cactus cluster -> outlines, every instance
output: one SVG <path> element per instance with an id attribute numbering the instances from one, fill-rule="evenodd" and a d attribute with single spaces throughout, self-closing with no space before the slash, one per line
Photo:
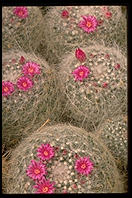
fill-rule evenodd
<path id="1" fill-rule="evenodd" d="M 25 6 L 20 7 L 16 7 L 12 6 L 13 7 L 2 7 L 2 46 L 3 50 L 12 49 L 10 48 L 20 49 L 28 51 L 34 51 L 39 45 L 41 38 L 43 34 L 43 28 L 42 30 L 43 22 L 43 18 L 40 9 L 37 7 L 23 7 Z"/>
<path id="2" fill-rule="evenodd" d="M 121 11 L 121 6 L 55 6 L 46 13 L 44 17 L 44 38 L 49 50 L 52 50 L 53 54 L 59 58 L 62 55 L 68 51 L 73 47 L 76 47 L 78 44 L 83 45 L 85 44 L 90 45 L 94 41 L 98 42 L 103 39 L 106 46 L 112 47 L 113 43 L 117 43 L 120 47 L 122 49 L 123 53 L 126 52 L 126 41 L 127 39 L 125 34 L 127 28 L 126 21 Z"/>
<path id="3" fill-rule="evenodd" d="M 123 167 L 123 165 L 125 169 L 127 169 L 128 161 L 128 143 L 127 138 L 128 140 L 127 133 L 127 117 L 123 115 L 117 116 L 108 120 L 104 122 L 100 129 L 97 133 L 97 136 L 103 141 L 110 151 L 114 157 L 116 161 L 119 168 Z"/>
<path id="4" fill-rule="evenodd" d="M 46 168 L 47 174 L 44 173 L 44 180 L 51 183 L 55 182 L 54 185 L 54 193 L 89 193 L 122 192 L 124 191 L 122 185 L 120 177 L 113 158 L 105 146 L 101 142 L 97 140 L 95 136 L 91 133 L 87 134 L 85 130 L 69 125 L 54 125 L 49 127 L 44 127 L 37 131 L 27 138 L 12 152 L 11 161 L 11 166 L 9 172 L 10 177 L 8 177 L 7 184 L 7 193 L 24 193 L 35 193 L 35 189 L 32 187 L 36 184 L 34 183 L 41 184 L 42 181 L 32 180 L 26 173 L 31 161 L 35 160 L 36 161 L 41 163 Z M 92 167 L 91 172 L 89 169 L 89 174 L 85 175 L 80 172 L 76 171 L 75 165 L 77 160 L 81 159 L 86 157 L 90 158 L 89 159 L 89 166 L 87 163 L 87 168 Z M 39 153 L 41 144 L 50 144 L 50 150 L 52 146 L 52 153 L 49 159 L 42 160 L 37 153 L 39 146 Z M 43 150 L 40 156 L 44 157 Z M 47 151 L 51 153 L 51 150 Z M 85 167 L 79 167 L 82 169 Z M 54 155 L 53 153 L 54 148 Z"/>
<path id="5" fill-rule="evenodd" d="M 10 146 L 12 141 L 19 139 L 25 135 L 23 131 L 27 128 L 27 134 L 31 130 L 37 129 L 39 127 L 48 119 L 52 116 L 56 103 L 57 96 L 56 92 L 59 92 L 54 87 L 56 82 L 55 77 L 47 62 L 45 60 L 35 56 L 36 55 L 32 53 L 25 53 L 22 51 L 8 51 L 7 53 L 3 53 L 2 64 L 2 96 L 3 94 L 2 103 L 2 130 L 3 128 L 2 137 L 3 141 L 6 145 Z"/>
<path id="6" fill-rule="evenodd" d="M 83 47 L 75 49 L 68 54 L 65 55 L 59 65 L 60 71 L 59 73 L 60 77 L 61 90 L 65 93 L 69 109 L 76 120 L 81 121 L 86 119 L 87 126 L 90 131 L 94 129 L 91 125 L 96 126 L 107 118 L 122 112 L 126 114 L 127 94 L 127 64 L 125 56 L 122 55 L 120 51 L 117 47 L 113 48 L 108 48 L 103 45 L 99 45 L 97 42 L 92 45 L 87 47 Z"/>
<path id="7" fill-rule="evenodd" d="M 126 18 L 122 11 L 122 6 L 41 6 L 36 7 L 14 6 L 5 7 L 2 7 L 2 119 L 2 141 L 5 151 L 4 158 L 9 151 L 9 157 L 3 163 L 2 171 L 3 183 L 3 190 L 5 194 L 39 194 L 86 193 L 122 193 L 127 191 L 128 142 L 127 131 L 127 53 L 126 40 L 127 31 Z M 50 121 L 49 126 L 45 125 Z"/>

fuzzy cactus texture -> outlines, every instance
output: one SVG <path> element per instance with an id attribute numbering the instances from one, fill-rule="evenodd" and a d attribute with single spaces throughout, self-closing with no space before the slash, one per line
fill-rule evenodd
<path id="1" fill-rule="evenodd" d="M 120 168 L 124 167 L 125 171 L 127 169 L 128 161 L 128 141 L 127 132 L 128 134 L 127 127 L 127 116 L 122 115 L 118 116 L 109 119 L 105 122 L 103 124 L 97 134 L 98 137 L 102 139 L 102 140 L 109 149 L 113 156 L 116 160 L 118 167 Z"/>
<path id="2" fill-rule="evenodd" d="M 121 6 L 54 6 L 45 14 L 44 19 L 44 36 L 41 43 L 46 43 L 48 50 L 53 52 L 54 56 L 58 58 L 66 52 L 77 46 L 78 44 L 83 45 L 85 44 L 90 45 L 94 41 L 99 41 L 103 39 L 106 46 L 112 47 L 115 42 L 119 46 L 126 55 L 127 51 L 127 36 L 126 34 L 127 30 L 126 19 L 121 11 Z M 45 40 L 45 42 L 42 41 Z"/>
<path id="3" fill-rule="evenodd" d="M 62 60 L 59 65 L 60 71 L 59 70 L 60 83 L 61 89 L 64 94 L 66 98 L 67 104 L 67 109 L 71 113 L 71 117 L 74 117 L 78 123 L 84 123 L 83 127 L 91 131 L 96 130 L 99 125 L 106 119 L 115 115 L 122 113 L 126 114 L 127 110 L 127 63 L 126 58 L 120 51 L 118 47 L 109 48 L 104 46 L 97 43 L 93 43 L 93 45 L 83 47 L 79 46 L 68 54 L 68 53 L 62 57 Z M 86 59 L 82 62 L 80 60 L 80 56 L 84 56 L 85 53 Z M 78 49 L 82 50 L 84 54 L 80 54 L 76 56 Z"/>
<path id="4" fill-rule="evenodd" d="M 56 116 L 54 113 L 54 109 L 57 108 L 58 102 L 58 95 L 57 97 L 58 89 L 56 83 L 55 73 L 51 70 L 48 64 L 45 60 L 40 58 L 33 53 L 25 53 L 22 51 L 13 51 L 11 50 L 2 54 L 2 136 L 3 144 L 6 144 L 7 147 L 9 147 L 26 135 L 28 135 L 32 130 L 36 129 L 42 125 L 45 121 L 49 119 L 54 120 Z M 56 109 L 56 115 L 58 113 Z M 23 129 L 25 132 L 24 134 Z"/>
<path id="5" fill-rule="evenodd" d="M 43 22 L 43 18 L 41 12 L 39 8 L 34 6 L 31 7 L 27 6 L 29 7 L 21 6 L 23 7 L 15 6 L 17 7 L 11 6 L 13 7 L 8 6 L 10 7 L 2 7 L 2 44 L 3 50 L 5 50 L 15 48 L 20 49 L 27 51 L 31 50 L 35 51 L 35 50 L 38 46 L 40 42 L 41 38 L 43 34 L 43 28 L 42 30 Z"/>
<path id="6" fill-rule="evenodd" d="M 13 151 L 10 160 L 10 165 L 8 175 L 5 193 L 12 194 L 18 194 L 51 193 L 101 193 L 124 192 L 124 187 L 122 183 L 122 178 L 118 172 L 114 159 L 111 154 L 105 146 L 92 134 L 87 132 L 83 129 L 69 125 L 58 124 L 47 127 L 43 127 L 34 132 L 33 134 L 23 140 L 19 146 Z M 41 156 L 51 156 L 44 160 Z M 32 179 L 36 175 L 38 175 L 36 179 Z"/>

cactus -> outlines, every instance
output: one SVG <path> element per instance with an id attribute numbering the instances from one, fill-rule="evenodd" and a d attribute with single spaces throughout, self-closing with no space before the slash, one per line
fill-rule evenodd
<path id="1" fill-rule="evenodd" d="M 93 43 L 94 45 L 82 47 L 78 45 L 79 49 L 75 49 L 68 54 L 68 53 L 62 57 L 62 60 L 59 65 L 60 73 L 59 71 L 60 81 L 60 85 L 62 90 L 65 95 L 67 102 L 67 109 L 78 123 L 79 124 L 83 122 L 85 127 L 90 131 L 96 130 L 99 125 L 106 119 L 112 116 L 116 115 L 120 113 L 126 113 L 127 105 L 127 66 L 126 59 L 121 53 L 118 47 L 108 48 L 103 45 L 99 45 L 98 43 Z M 80 71 L 80 75 L 76 73 Z"/>
<path id="2" fill-rule="evenodd" d="M 127 38 L 126 34 L 127 30 L 126 19 L 121 11 L 121 6 L 83 6 L 57 6 L 52 8 L 44 15 L 44 36 L 42 39 L 47 45 L 48 50 L 53 52 L 54 56 L 58 58 L 66 52 L 77 46 L 78 44 L 83 45 L 85 44 L 90 45 L 94 41 L 98 42 L 103 39 L 106 46 L 112 47 L 114 42 L 118 44 L 124 53 L 126 54 L 127 45 L 126 42 Z M 90 19 L 89 26 L 85 24 L 85 29 L 79 27 L 80 21 L 84 20 L 86 22 L 87 18 L 83 19 L 82 15 L 83 16 L 87 16 L 89 15 L 94 18 Z M 91 26 L 91 21 L 92 23 L 92 29 Z M 48 55 L 50 56 L 50 52 Z"/>
<path id="3" fill-rule="evenodd" d="M 97 135 L 99 139 L 101 138 L 102 140 L 109 149 L 111 152 L 113 156 L 116 160 L 117 164 L 120 169 L 124 167 L 125 171 L 127 169 L 128 161 L 127 163 L 128 157 L 128 153 L 127 146 L 128 148 L 127 130 L 127 117 L 123 115 L 124 116 L 121 116 L 117 115 L 119 116 L 110 119 L 104 122 L 100 129 L 97 133 Z"/>
<path id="4" fill-rule="evenodd" d="M 68 125 L 59 124 L 57 125 L 53 125 L 49 127 L 43 127 L 35 132 L 31 135 L 22 141 L 20 145 L 13 151 L 10 160 L 9 175 L 6 181 L 6 189 L 5 193 L 11 193 L 15 194 L 18 193 L 22 194 L 35 193 L 35 189 L 33 187 L 36 183 L 48 181 L 52 185 L 54 181 L 54 193 L 99 193 L 124 192 L 124 187 L 122 183 L 122 179 L 119 173 L 113 158 L 111 154 L 103 144 L 92 134 L 87 132 L 83 129 L 75 127 Z M 30 172 L 29 167 L 31 160 L 41 163 L 41 167 L 46 168 L 43 173 L 45 177 L 45 179 L 42 175 L 42 179 L 34 179 L 30 178 L 27 172 Z M 84 161 L 82 165 L 85 165 L 85 171 L 81 164 L 75 165 L 79 162 L 85 158 L 85 159 L 89 158 L 88 161 Z M 40 193 L 45 193 L 46 188 Z M 42 152 L 42 144 L 44 149 Z M 39 154 L 36 152 L 40 152 Z"/>
<path id="5" fill-rule="evenodd" d="M 58 89 L 56 83 L 54 72 L 50 69 L 48 64 L 45 60 L 38 57 L 33 53 L 32 54 L 28 53 L 24 53 L 23 51 L 9 51 L 1 55 L 3 56 L 2 63 L 2 107 L 2 134 L 3 144 L 6 144 L 7 148 L 14 144 L 12 141 L 19 141 L 23 137 L 28 134 L 33 130 L 39 127 L 48 119 L 54 120 L 56 115 L 54 113 L 54 109 L 58 104 L 58 97 L 56 91 L 58 94 Z M 27 66 L 32 65 L 31 68 Z M 25 129 L 26 133 L 23 132 Z"/>
<path id="6" fill-rule="evenodd" d="M 31 50 L 35 51 L 35 50 L 39 45 L 41 38 L 43 34 L 43 28 L 42 30 L 43 22 L 43 18 L 40 9 L 37 7 L 3 7 L 2 10 L 2 46 L 4 50 L 6 50 L 12 48 L 20 48 L 23 50 L 27 51 Z"/>

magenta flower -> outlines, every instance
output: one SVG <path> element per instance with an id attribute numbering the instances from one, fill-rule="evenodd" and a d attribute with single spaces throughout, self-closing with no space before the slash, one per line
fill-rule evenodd
<path id="1" fill-rule="evenodd" d="M 44 174 L 45 176 L 47 172 L 46 173 L 46 169 L 45 165 L 40 162 L 34 161 L 36 160 L 31 160 L 31 163 L 28 167 L 26 171 L 27 175 L 31 178 L 35 180 L 38 179 L 39 179 L 39 180 L 43 178 Z"/>
<path id="2" fill-rule="evenodd" d="M 32 77 L 36 74 L 40 74 L 40 65 L 37 64 L 33 62 L 27 62 L 27 63 L 23 65 L 22 70 L 22 72 L 26 75 L 28 75 Z"/>
<path id="3" fill-rule="evenodd" d="M 93 164 L 89 159 L 88 157 L 83 157 L 79 158 L 78 160 L 76 160 L 75 164 L 75 168 L 77 172 L 81 174 L 86 175 L 90 174 L 93 169 Z"/>
<path id="4" fill-rule="evenodd" d="M 114 67 L 117 71 L 120 67 L 120 64 L 117 63 Z"/>
<path id="5" fill-rule="evenodd" d="M 112 17 L 112 13 L 108 11 L 109 12 L 105 12 L 105 17 L 108 19 Z"/>
<path id="6" fill-rule="evenodd" d="M 22 6 L 23 7 L 18 7 L 14 8 L 13 13 L 18 16 L 18 17 L 23 19 L 27 17 L 28 17 L 28 9 L 26 7 Z"/>
<path id="7" fill-rule="evenodd" d="M 77 50 L 76 48 L 75 54 L 76 58 L 81 62 L 84 62 L 86 59 L 86 55 L 79 47 Z"/>
<path id="8" fill-rule="evenodd" d="M 75 79 L 76 80 L 80 80 L 81 81 L 85 78 L 87 78 L 90 72 L 89 68 L 84 65 L 81 65 L 75 69 L 72 73 L 74 75 Z"/>
<path id="9" fill-rule="evenodd" d="M 38 157 L 43 160 L 48 160 L 52 158 L 52 156 L 53 158 L 55 153 L 54 152 L 54 148 L 49 144 L 42 144 L 37 150 L 38 153 L 37 154 Z"/>
<path id="10" fill-rule="evenodd" d="M 27 77 L 23 76 L 21 77 L 17 80 L 17 86 L 20 90 L 27 91 L 31 88 L 33 87 L 33 81 Z"/>
<path id="11" fill-rule="evenodd" d="M 88 16 L 83 16 L 82 15 L 83 19 L 81 22 L 80 20 L 79 27 L 82 28 L 85 32 L 90 33 L 95 31 L 98 25 L 98 21 L 97 21 L 96 17 L 90 15 Z"/>
<path id="12" fill-rule="evenodd" d="M 109 85 L 105 82 L 106 83 L 103 83 L 102 87 L 105 88 Z"/>
<path id="13" fill-rule="evenodd" d="M 63 10 L 61 14 L 62 18 L 68 18 L 69 16 L 69 12 L 67 10 Z"/>
<path id="14" fill-rule="evenodd" d="M 2 96 L 6 96 L 11 95 L 14 91 L 14 86 L 12 82 L 8 81 L 2 81 Z"/>
<path id="15" fill-rule="evenodd" d="M 25 59 L 22 55 L 19 61 L 20 64 L 24 64 L 25 63 Z"/>
<path id="16" fill-rule="evenodd" d="M 42 179 L 42 180 L 36 183 L 37 184 L 32 187 L 37 189 L 38 190 L 34 193 L 41 194 L 52 194 L 54 191 L 55 190 L 54 185 L 56 183 L 52 182 L 52 183 L 48 180 Z"/>

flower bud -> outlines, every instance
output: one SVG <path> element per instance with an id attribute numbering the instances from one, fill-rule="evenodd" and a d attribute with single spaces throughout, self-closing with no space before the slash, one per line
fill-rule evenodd
<path id="1" fill-rule="evenodd" d="M 84 62 L 86 60 L 86 56 L 84 52 L 79 48 L 77 50 L 76 48 L 75 54 L 76 58 L 81 62 Z"/>

